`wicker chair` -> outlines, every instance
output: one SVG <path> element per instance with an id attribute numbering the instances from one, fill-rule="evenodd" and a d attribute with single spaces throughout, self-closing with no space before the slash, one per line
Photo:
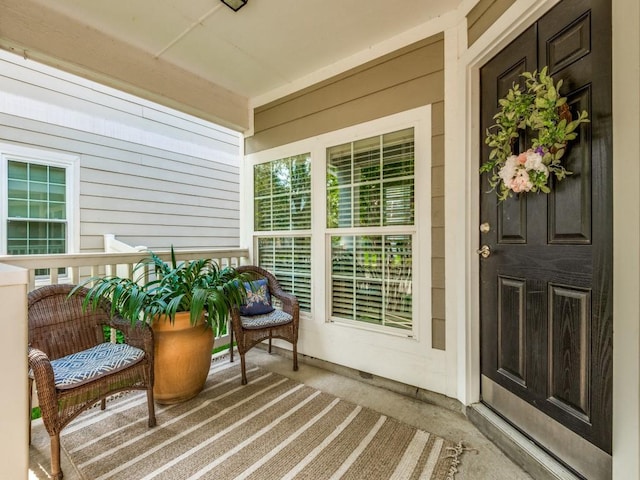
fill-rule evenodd
<path id="1" fill-rule="evenodd" d="M 284 291 L 275 276 L 266 270 L 257 266 L 239 266 L 237 272 L 247 274 L 252 280 L 266 279 L 270 295 L 278 299 L 281 305 L 281 309 L 274 310 L 273 312 L 261 315 L 242 315 L 238 308 L 233 308 L 231 313 L 232 325 L 231 345 L 233 345 L 233 336 L 235 335 L 239 354 L 241 359 L 242 385 L 247 384 L 245 357 L 246 352 L 259 343 L 265 340 L 269 339 L 269 354 L 271 351 L 273 338 L 279 338 L 291 342 L 293 347 L 293 370 L 298 371 L 297 346 L 299 322 L 299 302 L 295 296 Z M 231 349 L 231 361 L 233 361 L 233 349 Z"/>
<path id="2" fill-rule="evenodd" d="M 28 316 L 29 338 L 28 358 L 29 368 L 29 396 L 30 412 L 32 403 L 31 392 L 35 381 L 43 422 L 51 440 L 51 476 L 56 480 L 64 477 L 60 465 L 60 431 L 79 414 L 99 402 L 104 410 L 106 397 L 120 391 L 143 390 L 147 392 L 149 418 L 148 424 L 151 428 L 156 424 L 153 396 L 153 335 L 151 329 L 141 324 L 135 326 L 118 316 L 112 317 L 109 303 L 105 301 L 95 310 L 82 311 L 82 302 L 87 290 L 81 290 L 72 297 L 67 297 L 74 285 L 51 285 L 34 290 L 28 294 Z M 108 325 L 123 332 L 126 344 L 105 343 L 102 325 Z"/>

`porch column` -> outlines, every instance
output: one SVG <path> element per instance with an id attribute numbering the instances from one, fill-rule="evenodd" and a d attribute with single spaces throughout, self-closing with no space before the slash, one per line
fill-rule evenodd
<path id="1" fill-rule="evenodd" d="M 637 0 L 612 0 L 613 46 L 613 127 L 614 245 L 614 289 L 613 316 L 614 320 L 613 397 L 613 478 L 640 478 L 640 376 L 638 372 L 640 361 L 640 138 L 640 41 L 640 6 Z"/>
<path id="2" fill-rule="evenodd" d="M 0 465 L 3 465 L 3 477 L 17 479 L 27 478 L 28 466 L 28 423 L 27 338 L 27 293 L 28 271 L 23 268 L 0 264 L 0 303 L 2 307 L 0 345 L 0 365 L 3 365 L 3 395 L 0 395 L 0 431 L 4 433 L 0 437 Z"/>

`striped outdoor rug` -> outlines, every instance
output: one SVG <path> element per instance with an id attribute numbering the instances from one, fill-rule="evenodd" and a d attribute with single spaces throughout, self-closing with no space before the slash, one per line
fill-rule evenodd
<path id="1" fill-rule="evenodd" d="M 313 479 L 350 479 L 365 480 L 399 479 L 453 479 L 463 447 L 388 417 L 273 373 L 256 368 L 248 368 L 249 385 L 240 386 L 239 364 L 224 362 L 213 366 L 204 391 L 196 398 L 182 404 L 157 407 L 157 428 L 147 428 L 146 396 L 136 393 L 111 401 L 104 412 L 97 409 L 84 414 L 63 431 L 62 445 L 85 480 L 121 479 L 131 480 L 150 479 Z"/>

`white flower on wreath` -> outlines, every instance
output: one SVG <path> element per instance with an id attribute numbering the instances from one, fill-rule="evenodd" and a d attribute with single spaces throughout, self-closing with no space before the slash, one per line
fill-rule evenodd
<path id="1" fill-rule="evenodd" d="M 537 191 L 542 185 L 546 185 L 549 174 L 549 169 L 543 162 L 543 158 L 540 152 L 530 149 L 520 154 L 509 156 L 498 172 L 498 175 L 507 189 L 517 193 L 522 192 Z"/>

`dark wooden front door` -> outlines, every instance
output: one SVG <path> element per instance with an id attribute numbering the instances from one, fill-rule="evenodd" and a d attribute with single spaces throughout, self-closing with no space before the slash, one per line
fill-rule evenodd
<path id="1" fill-rule="evenodd" d="M 513 82 L 521 81 L 520 73 L 547 67 L 555 81 L 563 80 L 562 95 L 567 96 L 572 112 L 587 110 L 591 123 L 581 125 L 577 139 L 571 143 L 563 161 L 573 174 L 563 181 L 554 183 L 550 194 L 523 193 L 498 203 L 485 175 L 481 183 L 480 219 L 490 227 L 488 232 L 479 234 L 480 245 L 487 245 L 491 252 L 489 257 L 480 259 L 482 396 L 484 401 L 584 476 L 590 478 L 606 478 L 608 467 L 592 465 L 610 458 L 612 425 L 612 280 L 611 80 L 610 0 L 563 0 L 481 69 L 481 132 L 494 123 L 492 118 L 498 109 L 498 99 L 505 95 Z M 523 133 L 514 153 L 530 146 L 529 137 Z M 488 157 L 489 150 L 482 136 L 481 163 Z M 585 461 L 578 459 L 586 455 L 592 457 Z"/>

